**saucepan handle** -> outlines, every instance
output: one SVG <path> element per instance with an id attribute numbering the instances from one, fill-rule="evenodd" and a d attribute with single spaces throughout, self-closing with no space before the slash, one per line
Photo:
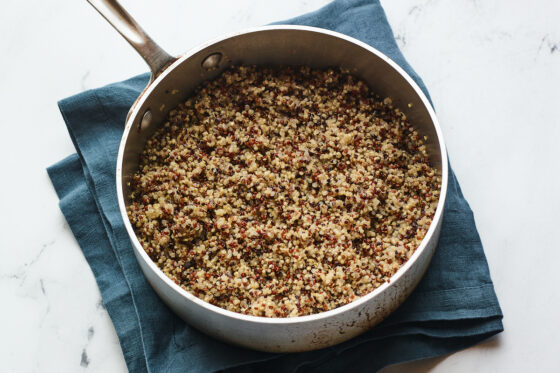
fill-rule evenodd
<path id="1" fill-rule="evenodd" d="M 115 0 L 87 0 L 136 50 L 150 67 L 152 74 L 152 80 L 172 62 L 176 59 L 161 48 L 158 44 L 154 42 L 125 9 Z"/>

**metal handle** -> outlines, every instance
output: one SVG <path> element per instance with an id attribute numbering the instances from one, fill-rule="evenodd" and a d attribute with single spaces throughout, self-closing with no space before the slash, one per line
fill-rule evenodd
<path id="1" fill-rule="evenodd" d="M 152 74 L 152 80 L 163 71 L 165 67 L 175 60 L 175 57 L 171 56 L 149 37 L 146 33 L 120 4 L 117 0 L 87 0 L 136 50 L 150 67 Z"/>

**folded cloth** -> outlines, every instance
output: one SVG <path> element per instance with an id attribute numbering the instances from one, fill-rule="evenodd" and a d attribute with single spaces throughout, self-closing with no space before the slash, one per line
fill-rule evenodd
<path id="1" fill-rule="evenodd" d="M 343 371 L 372 372 L 390 364 L 446 354 L 468 347 L 502 331 L 502 313 L 494 291 L 487 264 L 472 212 L 462 194 L 454 173 L 450 170 L 449 186 L 441 236 L 434 258 L 425 276 L 415 291 L 398 310 L 382 323 L 365 334 L 336 346 L 312 352 L 288 354 L 271 354 L 241 348 L 218 341 L 199 332 L 178 318 L 155 294 L 139 269 L 117 205 L 115 174 L 117 152 L 127 111 L 147 83 L 150 75 L 144 74 L 125 81 L 82 93 L 58 102 L 77 152 L 47 169 L 60 200 L 60 207 L 90 266 L 100 289 L 104 304 L 114 324 L 128 368 L 132 372 L 205 372 L 221 371 L 244 372 L 339 372 Z M 407 71 L 427 94 L 426 88 L 399 51 L 383 10 L 378 1 L 342 0 L 333 2 L 317 11 L 282 23 L 317 26 L 345 33 L 371 45 L 387 55 Z"/>

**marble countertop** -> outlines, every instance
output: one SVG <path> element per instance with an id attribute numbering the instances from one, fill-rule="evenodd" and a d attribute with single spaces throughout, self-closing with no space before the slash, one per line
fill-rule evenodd
<path id="1" fill-rule="evenodd" d="M 402 51 L 429 88 L 443 128 L 452 164 L 474 212 L 504 315 L 505 332 L 477 346 L 448 356 L 386 368 L 383 372 L 552 372 L 560 366 L 560 336 L 558 274 L 560 250 L 556 236 L 560 219 L 560 166 L 560 121 L 558 113 L 560 98 L 560 4 L 557 0 L 507 1 L 383 0 L 383 4 Z M 143 62 L 85 1 L 4 0 L 0 20 L 0 100 L 3 110 L 0 141 L 1 176 L 0 251 L 0 370 L 6 372 L 126 372 L 118 340 L 102 301 L 93 276 L 62 215 L 45 168 L 74 151 L 56 104 L 58 99 L 148 70 Z M 235 7 L 226 1 L 210 0 L 204 2 L 129 0 L 122 2 L 152 36 L 175 54 L 222 33 L 296 16 L 326 4 L 328 0 L 236 1 Z"/>

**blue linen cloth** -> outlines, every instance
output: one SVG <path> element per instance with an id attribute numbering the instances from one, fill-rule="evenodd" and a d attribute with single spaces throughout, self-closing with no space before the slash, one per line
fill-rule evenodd
<path id="1" fill-rule="evenodd" d="M 220 371 L 243 372 L 339 372 L 343 371 L 372 372 L 390 364 L 447 354 L 473 345 L 502 331 L 502 313 L 494 291 L 482 245 L 476 228 L 472 211 L 463 196 L 454 173 L 450 170 L 449 187 L 439 245 L 427 273 L 415 291 L 396 312 L 372 330 L 340 345 L 312 352 L 289 354 L 273 354 L 254 351 L 226 344 L 200 333 L 177 317 L 156 295 L 142 274 L 137 263 L 118 208 L 115 185 L 116 158 L 127 111 L 148 82 L 149 74 L 144 74 L 128 80 L 85 92 L 60 101 L 59 106 L 77 152 L 49 168 L 48 172 L 60 200 L 60 207 L 94 274 L 106 308 L 114 324 L 128 368 L 132 372 L 209 372 Z M 337 0 L 319 10 L 281 23 L 308 25 L 330 29 L 352 36 L 377 48 L 406 70 L 428 95 L 425 85 L 408 64 L 399 50 L 382 8 L 377 0 Z"/>

